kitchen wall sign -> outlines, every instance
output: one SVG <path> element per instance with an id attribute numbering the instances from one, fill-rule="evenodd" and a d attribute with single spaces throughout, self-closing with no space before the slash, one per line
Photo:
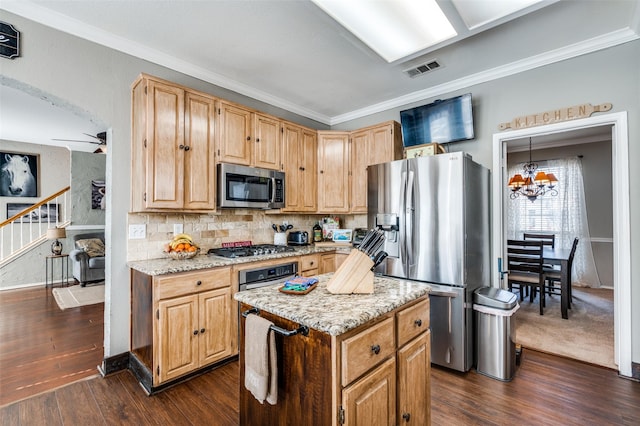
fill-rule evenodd
<path id="1" fill-rule="evenodd" d="M 514 118 L 511 122 L 501 123 L 498 130 L 515 129 L 520 129 L 561 122 L 582 118 L 590 117 L 595 112 L 605 112 L 612 109 L 612 103 L 605 103 L 593 106 L 589 103 L 561 108 L 531 115 L 522 116 Z"/>
<path id="2" fill-rule="evenodd" d="M 11 24 L 4 22 L 0 21 L 0 57 L 4 57 L 9 59 L 13 59 L 20 56 L 20 34 Z"/>

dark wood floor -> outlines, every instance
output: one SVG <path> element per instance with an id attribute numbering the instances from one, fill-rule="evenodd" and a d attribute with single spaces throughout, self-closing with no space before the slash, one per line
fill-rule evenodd
<path id="1" fill-rule="evenodd" d="M 239 371 L 237 360 L 149 398 L 127 370 L 105 378 L 93 377 L 44 392 L 37 381 L 45 381 L 48 386 L 75 379 L 82 374 L 60 378 L 66 374 L 56 374 L 57 379 L 41 380 L 46 371 L 64 370 L 62 358 L 75 355 L 63 355 L 58 350 L 69 345 L 102 346 L 102 310 L 89 314 L 85 306 L 74 313 L 65 311 L 70 316 L 64 321 L 74 325 L 75 333 L 50 332 L 49 344 L 41 343 L 22 349 L 21 361 L 13 363 L 29 366 L 22 369 L 23 381 L 36 380 L 27 388 L 34 396 L 24 399 L 14 397 L 14 391 L 5 391 L 5 385 L 17 382 L 12 368 L 6 369 L 7 359 L 17 357 L 20 349 L 12 347 L 35 329 L 47 329 L 60 312 L 54 302 L 51 306 L 50 296 L 34 294 L 31 309 L 28 302 L 31 298 L 0 292 L 0 380 L 1 394 L 18 401 L 0 407 L 0 425 L 84 425 L 88 424 L 177 425 L 238 425 Z M 464 374 L 436 367 L 432 368 L 432 425 L 640 425 L 640 383 L 618 377 L 615 371 L 525 349 L 521 363 L 512 382 L 504 383 L 470 371 Z M 56 307 L 30 326 L 21 325 L 19 320 L 31 315 L 26 309 L 48 311 L 45 306 Z M 95 367 L 102 358 L 102 351 L 87 351 L 100 353 L 89 364 L 89 375 L 95 374 Z M 38 352 L 50 354 L 38 360 Z M 11 324 L 4 322 L 7 317 L 13 318 Z"/>
<path id="2" fill-rule="evenodd" d="M 98 374 L 97 366 L 103 361 L 104 303 L 63 310 L 59 309 L 52 294 L 52 288 L 35 287 L 27 289 L 4 291 L 0 292 L 0 406 Z"/>

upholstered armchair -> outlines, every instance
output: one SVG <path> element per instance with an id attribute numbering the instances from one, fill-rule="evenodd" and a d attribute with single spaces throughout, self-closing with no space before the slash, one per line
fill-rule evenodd
<path id="1" fill-rule="evenodd" d="M 94 232 L 74 235 L 72 238 L 74 242 L 74 249 L 70 252 L 69 256 L 72 266 L 72 272 L 73 276 L 83 287 L 88 283 L 105 280 L 105 263 L 104 240 L 104 232 Z"/>

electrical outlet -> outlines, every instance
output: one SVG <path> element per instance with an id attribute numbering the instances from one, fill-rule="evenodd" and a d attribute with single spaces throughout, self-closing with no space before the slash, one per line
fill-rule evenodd
<path id="1" fill-rule="evenodd" d="M 288 226 L 288 222 L 286 221 L 284 221 L 282 222 L 285 227 Z"/>
<path id="2" fill-rule="evenodd" d="M 183 224 L 173 224 L 173 232 L 174 236 L 179 234 L 183 233 Z"/>
<path id="3" fill-rule="evenodd" d="M 146 238 L 146 225 L 144 224 L 133 224 L 129 226 L 129 239 L 142 239 Z"/>

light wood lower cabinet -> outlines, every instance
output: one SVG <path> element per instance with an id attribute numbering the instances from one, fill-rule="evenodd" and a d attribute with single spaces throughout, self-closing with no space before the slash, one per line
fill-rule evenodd
<path id="1" fill-rule="evenodd" d="M 150 394 L 161 385 L 238 354 L 237 332 L 237 305 L 232 298 L 237 289 L 237 281 L 231 280 L 231 267 L 227 267 L 155 276 L 149 276 L 137 271 L 132 271 L 132 297 L 131 350 L 134 374 Z"/>
<path id="2" fill-rule="evenodd" d="M 319 254 L 313 254 L 311 255 L 300 256 L 299 267 L 299 275 L 306 277 L 310 277 L 315 276 L 319 274 Z"/>
<path id="3" fill-rule="evenodd" d="M 400 310 L 393 316 L 342 341 L 342 405 L 339 409 L 339 419 L 346 425 L 364 426 L 374 424 L 385 424 L 430 425 L 430 360 L 429 299 L 425 299 L 406 308 Z"/>

